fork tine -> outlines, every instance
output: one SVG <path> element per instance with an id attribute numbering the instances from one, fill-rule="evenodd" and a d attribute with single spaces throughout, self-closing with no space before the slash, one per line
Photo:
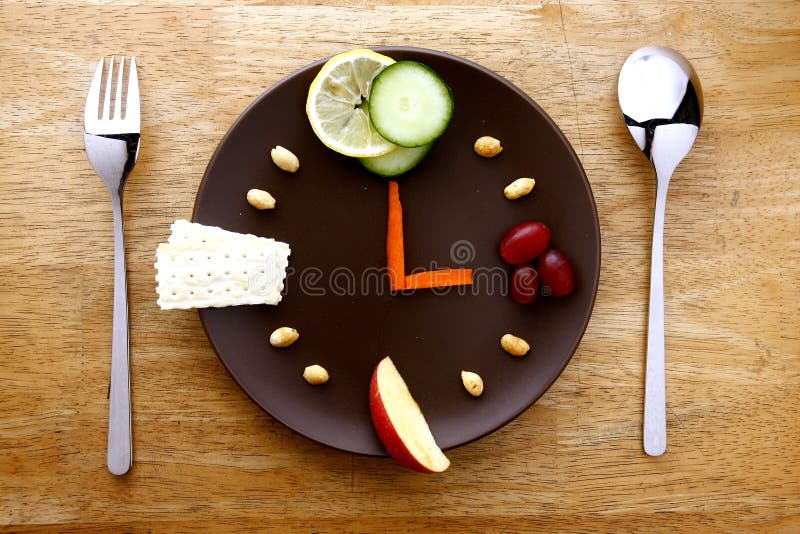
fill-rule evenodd
<path id="1" fill-rule="evenodd" d="M 124 65 L 125 61 L 125 57 L 121 56 L 119 65 L 117 81 L 116 86 L 116 93 L 114 107 L 114 111 L 113 120 L 121 120 L 121 104 L 122 96 L 123 70 Z"/>
<path id="2" fill-rule="evenodd" d="M 102 120 L 108 120 L 110 115 L 110 99 L 112 88 L 113 69 L 114 61 L 114 56 L 109 57 L 109 62 L 107 72 L 106 87 L 104 97 L 102 115 Z"/>
<path id="3" fill-rule="evenodd" d="M 133 133 L 140 133 L 140 102 L 138 78 L 135 58 L 133 55 L 130 60 L 126 106 L 125 122 L 132 125 Z"/>
<path id="4" fill-rule="evenodd" d="M 104 61 L 104 57 L 101 57 L 98 63 L 93 77 L 91 83 L 87 97 L 84 116 L 84 128 L 91 127 L 98 119 L 98 109 L 100 97 L 100 91 Z"/>

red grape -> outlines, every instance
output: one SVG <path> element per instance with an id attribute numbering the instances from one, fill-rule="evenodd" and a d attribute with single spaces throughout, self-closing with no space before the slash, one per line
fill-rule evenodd
<path id="1" fill-rule="evenodd" d="M 573 268 L 565 255 L 556 250 L 550 249 L 540 256 L 537 264 L 543 295 L 549 295 L 555 297 L 563 297 L 573 292 L 575 284 Z"/>
<path id="2" fill-rule="evenodd" d="M 526 263 L 536 258 L 546 249 L 549 244 L 550 238 L 550 231 L 546 225 L 537 221 L 528 221 L 520 224 L 510 230 L 501 241 L 500 248 L 500 253 L 504 260 L 512 265 L 518 265 Z"/>
<path id="3" fill-rule="evenodd" d="M 527 304 L 535 301 L 540 287 L 539 275 L 534 267 L 527 265 L 520 265 L 515 268 L 512 275 L 510 291 L 512 299 L 516 302 L 522 304 Z"/>

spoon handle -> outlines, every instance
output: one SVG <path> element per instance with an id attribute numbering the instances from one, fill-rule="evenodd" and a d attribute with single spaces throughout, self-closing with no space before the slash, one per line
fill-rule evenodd
<path id="1" fill-rule="evenodd" d="M 652 456 L 659 456 L 666 451 L 666 413 L 664 335 L 663 266 L 663 232 L 668 179 L 658 180 L 655 211 L 651 259 L 651 269 L 646 368 L 643 443 L 645 452 Z"/>

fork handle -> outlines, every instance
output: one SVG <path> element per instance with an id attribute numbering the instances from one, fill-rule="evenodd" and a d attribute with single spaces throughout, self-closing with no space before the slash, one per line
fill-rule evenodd
<path id="1" fill-rule="evenodd" d="M 664 179 L 660 177 L 657 188 L 651 260 L 651 270 L 646 364 L 643 436 L 643 446 L 646 453 L 651 456 L 659 456 L 665 452 L 667 440 L 666 416 L 665 373 L 664 313 L 663 258 L 663 233 L 667 192 L 669 176 Z"/>
<path id="2" fill-rule="evenodd" d="M 115 475 L 125 474 L 130 469 L 132 462 L 132 444 L 130 390 L 128 319 L 127 288 L 122 209 L 122 192 L 112 192 L 114 231 L 114 290 L 113 313 L 112 356 L 109 402 L 109 416 L 107 462 L 108 470 Z"/>

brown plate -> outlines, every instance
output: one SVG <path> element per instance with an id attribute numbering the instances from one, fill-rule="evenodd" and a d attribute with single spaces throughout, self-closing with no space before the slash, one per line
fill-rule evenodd
<path id="1" fill-rule="evenodd" d="M 197 195 L 193 221 L 234 231 L 272 237 L 290 244 L 292 251 L 284 301 L 277 306 L 247 306 L 200 310 L 200 316 L 212 345 L 234 379 L 257 404 L 279 421 L 311 439 L 342 450 L 371 455 L 386 454 L 371 424 L 368 397 L 371 372 L 382 356 L 390 354 L 422 408 L 440 447 L 453 448 L 500 428 L 536 401 L 558 377 L 578 346 L 590 317 L 598 285 L 600 262 L 600 232 L 593 196 L 580 162 L 564 135 L 537 103 L 502 77 L 472 62 L 443 53 L 414 48 L 394 47 L 377 49 L 397 60 L 417 60 L 435 68 L 451 87 L 456 108 L 451 125 L 424 162 L 399 181 L 403 209 L 407 270 L 465 266 L 475 269 L 476 285 L 448 292 L 420 290 L 413 294 L 389 295 L 382 270 L 386 263 L 387 182 L 363 170 L 358 162 L 327 149 L 314 135 L 305 116 L 306 91 L 323 62 L 314 63 L 285 78 L 255 100 L 233 124 L 211 159 Z M 500 258 L 497 245 L 507 230 L 524 220 L 543 220 L 553 232 L 552 245 L 570 257 L 576 272 L 576 292 L 564 299 L 541 298 L 529 306 L 516 305 L 505 292 L 511 268 Z M 268 148 L 283 145 L 298 155 L 302 168 L 294 175 L 280 171 L 270 160 Z M 537 186 L 530 196 L 512 202 L 503 198 L 503 186 L 520 176 L 535 176 Z M 501 350 L 498 339 L 509 331 L 527 339 L 534 348 L 526 357 L 512 358 Z M 277 199 L 276 210 L 262 213 L 248 206 L 244 193 L 253 186 L 270 191 Z M 266 341 L 273 328 L 286 325 L 299 329 L 302 338 L 291 348 L 275 349 Z M 495 159 L 479 158 L 471 146 L 477 137 L 489 134 L 501 139 L 505 150 Z M 461 385 L 461 369 L 478 372 L 486 382 L 483 397 L 473 399 Z M 310 387 L 301 376 L 304 366 L 316 363 L 326 367 L 332 379 L 324 386 Z"/>

